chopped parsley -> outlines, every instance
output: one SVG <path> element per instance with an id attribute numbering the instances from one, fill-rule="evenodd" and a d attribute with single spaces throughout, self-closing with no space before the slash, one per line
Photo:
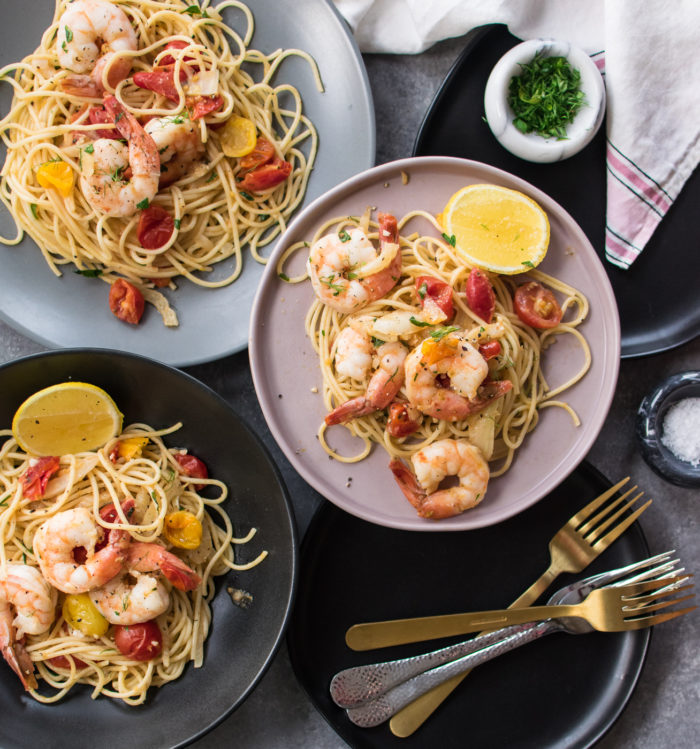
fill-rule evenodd
<path id="1" fill-rule="evenodd" d="M 418 294 L 421 299 L 424 299 L 427 293 L 427 283 L 428 282 L 424 281 L 423 282 L 419 287 L 417 291 Z"/>
<path id="2" fill-rule="evenodd" d="M 136 204 L 136 208 L 139 210 L 145 210 L 149 205 L 149 198 L 145 198 Z"/>
<path id="3" fill-rule="evenodd" d="M 181 226 L 181 219 L 179 218 L 175 218 L 174 221 L 174 225 L 177 230 L 179 230 Z"/>
<path id="4" fill-rule="evenodd" d="M 10 496 L 10 493 L 9 493 L 5 495 L 0 499 L 0 506 L 7 506 L 7 500 Z"/>
<path id="5" fill-rule="evenodd" d="M 34 218 L 38 220 L 37 204 L 31 202 L 30 207 L 31 211 Z"/>
<path id="6" fill-rule="evenodd" d="M 94 145 L 92 144 L 88 144 L 84 149 L 86 153 L 91 154 L 94 152 Z"/>
<path id="7" fill-rule="evenodd" d="M 416 317 L 412 316 L 408 319 L 414 326 L 421 327 L 429 327 L 432 325 L 431 323 L 418 320 Z"/>
<path id="8" fill-rule="evenodd" d="M 281 272 L 278 275 L 278 277 L 282 280 L 286 282 L 289 282 L 290 280 L 288 276 L 285 273 Z"/>
<path id="9" fill-rule="evenodd" d="M 192 16 L 196 15 L 200 15 L 204 18 L 208 18 L 209 16 L 206 10 L 202 10 L 198 5 L 191 5 L 182 11 L 183 13 L 188 14 Z"/>
<path id="10" fill-rule="evenodd" d="M 372 345 L 376 348 L 378 348 L 386 342 L 376 337 L 371 337 Z"/>
<path id="11" fill-rule="evenodd" d="M 99 277 L 103 274 L 103 270 L 98 268 L 92 268 L 88 269 L 84 269 L 74 270 L 75 273 L 86 277 L 93 278 Z"/>
<path id="12" fill-rule="evenodd" d="M 344 230 L 341 230 L 338 235 L 340 239 L 343 243 L 350 241 L 351 238 L 348 232 Z"/>
<path id="13" fill-rule="evenodd" d="M 460 329 L 456 326 L 446 326 L 448 327 L 439 328 L 435 330 L 430 333 L 431 338 L 436 341 L 439 341 L 446 336 Z"/>
<path id="14" fill-rule="evenodd" d="M 442 233 L 442 237 L 444 238 L 446 242 L 452 246 L 456 246 L 456 238 L 454 234 L 450 235 L 445 234 L 447 233 Z"/>
<path id="15" fill-rule="evenodd" d="M 526 266 L 530 268 L 534 268 L 535 266 L 532 262 L 528 260 L 529 261 L 524 261 L 523 260 L 522 265 Z"/>
<path id="16" fill-rule="evenodd" d="M 65 26 L 65 32 L 66 40 L 68 43 L 72 42 L 73 38 L 73 33 L 71 29 L 67 26 Z"/>
<path id="17" fill-rule="evenodd" d="M 240 191 L 239 194 L 247 200 L 252 201 L 254 200 L 253 196 L 248 193 L 249 192 L 244 191 Z"/>

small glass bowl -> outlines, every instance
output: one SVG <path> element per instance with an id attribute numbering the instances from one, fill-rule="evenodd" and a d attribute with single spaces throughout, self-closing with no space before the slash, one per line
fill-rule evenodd
<path id="1" fill-rule="evenodd" d="M 566 42 L 549 39 L 537 39 L 524 42 L 510 49 L 495 65 L 487 81 L 484 99 L 486 119 L 493 134 L 504 147 L 516 156 L 532 162 L 548 163 L 568 158 L 583 149 L 595 135 L 603 121 L 606 103 L 605 89 L 601 75 L 592 59 L 582 50 Z M 521 64 L 527 64 L 539 53 L 549 56 L 561 56 L 567 58 L 572 67 L 578 69 L 581 75 L 581 87 L 586 99 L 573 121 L 567 127 L 567 139 L 545 138 L 535 133 L 523 133 L 513 125 L 513 113 L 508 103 L 509 86 L 512 77 L 521 74 Z"/>
<path id="2" fill-rule="evenodd" d="M 664 479 L 679 486 L 688 487 L 700 486 L 700 466 L 694 466 L 689 462 L 681 460 L 661 442 L 665 417 L 670 407 L 680 400 L 691 397 L 700 397 L 700 371 L 689 371 L 673 375 L 665 380 L 651 393 L 642 400 L 637 413 L 636 433 L 640 444 L 642 456 L 651 468 Z"/>

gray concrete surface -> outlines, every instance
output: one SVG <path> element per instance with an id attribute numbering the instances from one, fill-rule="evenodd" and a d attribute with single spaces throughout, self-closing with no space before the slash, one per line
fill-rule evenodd
<path id="1" fill-rule="evenodd" d="M 700 570 L 697 521 L 700 492 L 671 486 L 656 476 L 641 459 L 634 438 L 634 415 L 641 398 L 667 374 L 700 367 L 700 338 L 671 352 L 640 360 L 623 360 L 617 391 L 609 417 L 588 459 L 610 478 L 630 474 L 655 502 L 645 515 L 643 526 L 653 552 L 676 548 L 690 571 Z M 598 749 L 649 749 L 664 746 L 686 749 L 697 746 L 700 733 L 700 690 L 698 677 L 700 630 L 700 616 L 692 615 L 655 631 L 642 678 L 626 710 L 610 732 L 598 743 Z M 271 666 L 249 699 L 219 727 L 193 745 L 197 749 L 232 746 L 242 749 L 283 749 L 302 746 L 314 749 L 337 749 L 347 746 L 319 715 L 295 679 L 284 644 Z M 463 38 L 444 42 L 418 57 L 365 56 L 376 106 L 378 139 L 377 163 L 409 155 L 421 120 L 442 79 L 463 48 Z M 321 500 L 293 470 L 272 439 L 256 400 L 248 365 L 247 351 L 213 363 L 187 368 L 188 372 L 208 384 L 224 396 L 261 436 L 281 467 L 291 494 L 301 535 Z M 0 362 L 44 349 L 0 323 Z M 476 747 L 472 749 L 502 749 L 498 747 Z M 401 747 L 400 739 L 389 743 Z"/>

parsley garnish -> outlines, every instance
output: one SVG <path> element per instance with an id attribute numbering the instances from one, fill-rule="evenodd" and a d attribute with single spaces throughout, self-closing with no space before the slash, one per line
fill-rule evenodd
<path id="1" fill-rule="evenodd" d="M 181 220 L 180 218 L 176 218 L 175 220 L 174 218 L 174 225 L 177 230 L 179 230 L 181 226 Z"/>
<path id="2" fill-rule="evenodd" d="M 521 132 L 526 133 L 534 132 L 543 137 L 566 139 L 566 125 L 572 122 L 584 102 L 585 97 L 580 87 L 581 77 L 580 72 L 571 66 L 566 58 L 561 56 L 545 56 L 543 52 L 536 54 L 530 63 L 521 65 L 522 73 L 510 79 L 508 102 L 514 115 L 513 125 Z"/>
<path id="3" fill-rule="evenodd" d="M 327 286 L 334 291 L 333 295 L 337 296 L 343 291 L 343 287 L 338 284 L 334 284 L 333 281 L 334 276 L 331 276 L 327 279 L 321 279 L 321 282 L 327 285 Z"/>
<path id="4" fill-rule="evenodd" d="M 66 40 L 69 44 L 73 39 L 73 33 L 71 29 L 67 26 L 64 27 L 65 29 Z"/>
<path id="5" fill-rule="evenodd" d="M 31 211 L 35 219 L 38 219 L 37 206 L 35 203 L 31 203 L 30 206 Z"/>
<path id="6" fill-rule="evenodd" d="M 418 294 L 421 299 L 424 299 L 427 293 L 427 283 L 425 280 L 419 287 L 417 291 Z"/>
<path id="7" fill-rule="evenodd" d="M 91 278 L 100 277 L 103 273 L 103 269 L 94 268 L 90 269 L 75 270 L 74 272 L 83 276 Z"/>
<path id="8" fill-rule="evenodd" d="M 535 267 L 533 263 L 530 261 L 525 261 L 521 264 L 530 268 L 534 268 Z"/>
<path id="9" fill-rule="evenodd" d="M 346 274 L 348 280 L 354 280 L 358 278 L 358 274 L 354 272 L 351 271 Z"/>
<path id="10" fill-rule="evenodd" d="M 372 345 L 376 348 L 378 348 L 386 342 L 376 337 L 371 337 Z"/>
<path id="11" fill-rule="evenodd" d="M 156 505 L 156 506 L 159 511 L 159 503 L 158 503 L 155 491 L 151 491 L 150 493 L 151 497 Z"/>
<path id="12" fill-rule="evenodd" d="M 247 200 L 252 201 L 254 200 L 253 196 L 248 193 L 245 191 L 240 191 L 240 193 L 239 194 Z"/>
<path id="13" fill-rule="evenodd" d="M 411 323 L 415 326 L 420 327 L 430 327 L 432 324 L 428 322 L 421 321 L 416 318 L 412 315 L 409 319 Z"/>
<path id="14" fill-rule="evenodd" d="M 341 242 L 346 243 L 344 242 L 350 241 L 351 238 L 348 232 L 344 230 L 341 230 L 338 235 L 341 241 Z"/>
<path id="15" fill-rule="evenodd" d="M 201 15 L 204 19 L 209 17 L 206 11 L 201 9 L 198 5 L 191 5 L 182 11 L 183 13 L 188 14 L 192 16 L 197 15 Z"/>
<path id="16" fill-rule="evenodd" d="M 7 500 L 10 496 L 9 492 L 8 494 L 4 495 L 0 501 L 0 506 L 7 506 Z"/>
<path id="17" fill-rule="evenodd" d="M 91 154 L 94 152 L 94 148 L 93 144 L 88 144 L 84 149 L 86 153 Z"/>
<path id="18" fill-rule="evenodd" d="M 456 238 L 454 234 L 450 235 L 445 234 L 447 233 L 442 233 L 442 236 L 445 240 L 447 242 L 452 246 L 454 247 L 456 244 Z"/>
<path id="19" fill-rule="evenodd" d="M 286 282 L 289 282 L 290 279 L 289 278 L 285 273 L 281 272 L 278 275 L 280 279 Z"/>
<path id="20" fill-rule="evenodd" d="M 111 177 L 112 181 L 117 182 L 122 181 L 122 172 L 124 171 L 125 167 L 117 167 L 111 175 Z"/>
<path id="21" fill-rule="evenodd" d="M 430 332 L 430 336 L 436 341 L 440 341 L 444 337 L 460 329 L 456 326 L 447 326 L 449 327 L 440 328 Z"/>
<path id="22" fill-rule="evenodd" d="M 206 181 L 207 184 L 213 181 L 216 177 L 218 175 L 213 170 L 209 177 Z"/>
<path id="23" fill-rule="evenodd" d="M 145 198 L 136 204 L 136 208 L 139 210 L 144 210 L 148 208 L 149 202 L 149 198 Z"/>

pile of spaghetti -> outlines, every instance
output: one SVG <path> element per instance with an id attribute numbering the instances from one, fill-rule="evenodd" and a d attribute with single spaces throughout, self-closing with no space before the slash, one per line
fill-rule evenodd
<path id="1" fill-rule="evenodd" d="M 234 538 L 231 521 L 221 506 L 228 493 L 224 483 L 208 477 L 203 463 L 185 450 L 166 447 L 162 438 L 175 432 L 181 425 L 157 431 L 144 424 L 133 424 L 99 450 L 58 457 L 33 458 L 20 450 L 8 429 L 0 433 L 0 438 L 6 438 L 0 449 L 0 604 L 0 612 L 10 618 L 0 630 L 3 654 L 35 699 L 46 704 L 62 699 L 76 683 L 93 686 L 92 697 L 107 695 L 131 705 L 143 704 L 150 686 L 160 686 L 179 677 L 188 662 L 200 667 L 211 618 L 210 604 L 215 592 L 214 578 L 232 570 L 246 570 L 263 560 L 265 551 L 248 564 L 236 564 L 233 545 L 247 543 L 255 533 L 254 529 L 244 538 Z M 211 500 L 198 493 L 204 488 L 218 495 Z M 21 636 L 14 641 L 9 640 L 15 627 Z M 147 612 L 157 606 L 155 617 Z M 35 676 L 46 684 L 38 687 Z"/>
<path id="2" fill-rule="evenodd" d="M 0 122 L 0 135 L 8 151 L 0 183 L 0 197 L 15 220 L 17 235 L 0 239 L 5 245 L 19 244 L 25 232 L 35 241 L 56 276 L 67 263 L 86 276 L 128 283 L 163 315 L 165 325 L 178 325 L 177 317 L 158 287 L 173 286 L 178 275 L 211 289 L 232 283 L 241 273 L 245 246 L 259 263 L 267 261 L 260 251 L 284 230 L 291 214 L 302 201 L 316 154 L 317 133 L 304 113 L 300 94 L 292 85 L 274 82 L 281 64 L 292 55 L 307 60 L 319 90 L 323 90 L 315 63 L 304 51 L 283 48 L 267 54 L 249 47 L 253 33 L 253 15 L 243 2 L 228 0 L 216 7 L 179 0 L 57 0 L 54 18 L 35 53 L 0 70 L 0 78 L 15 89 L 11 109 Z M 226 276 L 207 281 L 202 274 L 228 258 Z M 111 310 L 126 322 L 137 322 L 131 310 L 119 312 L 120 300 L 110 301 Z M 240 33 L 225 22 L 223 13 L 246 28 Z"/>
<path id="3" fill-rule="evenodd" d="M 590 367 L 590 348 L 578 328 L 587 316 L 588 302 L 583 293 L 555 278 L 532 268 L 525 278 L 487 273 L 465 263 L 433 215 L 414 210 L 397 221 L 387 213 L 373 221 L 368 210 L 363 216 L 333 219 L 320 227 L 312 240 L 289 248 L 277 267 L 284 281 L 301 282 L 310 276 L 317 295 L 306 316 L 305 329 L 319 358 L 325 407 L 329 412 L 317 435 L 324 450 L 336 460 L 351 463 L 367 458 L 374 444 L 381 445 L 392 458 L 390 466 L 402 490 L 423 517 L 448 517 L 480 502 L 488 479 L 506 473 L 527 434 L 536 427 L 541 409 L 556 406 L 568 410 L 576 426 L 579 422 L 574 410 L 557 397 L 581 379 Z M 543 372 L 545 349 L 562 335 L 572 336 L 581 346 L 580 369 L 566 381 L 550 387 Z M 365 445 L 356 455 L 341 454 L 329 445 L 325 430 L 333 424 L 342 424 Z M 468 498 L 453 503 L 457 490 L 436 491 L 445 475 L 458 475 L 463 484 L 478 474 L 486 460 L 489 466 Z M 539 295 L 552 316 L 534 326 L 518 307 Z M 310 248 L 306 275 L 289 278 L 284 272 L 284 263 L 303 247 Z M 379 247 L 362 257 L 365 240 L 379 242 Z M 449 504 L 439 509 L 425 502 L 431 497 Z M 463 451 L 466 443 L 479 451 L 475 458 Z M 413 459 L 415 477 L 404 466 L 405 459 Z"/>

